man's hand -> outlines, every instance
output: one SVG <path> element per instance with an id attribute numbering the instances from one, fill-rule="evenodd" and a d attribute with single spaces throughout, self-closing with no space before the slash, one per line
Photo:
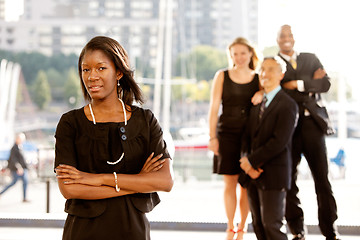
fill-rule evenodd
<path id="1" fill-rule="evenodd" d="M 293 90 L 297 89 L 298 85 L 297 84 L 297 80 L 292 80 L 287 82 L 286 82 L 282 84 L 282 87 L 287 88 L 285 89 Z"/>
<path id="2" fill-rule="evenodd" d="M 240 166 L 244 171 L 247 175 L 249 175 L 252 179 L 256 179 L 260 176 L 263 171 L 263 170 L 259 168 L 260 169 L 254 169 L 251 165 L 247 157 L 243 157 L 238 161 L 240 162 Z"/>
<path id="3" fill-rule="evenodd" d="M 326 75 L 326 71 L 324 69 L 320 68 L 316 70 L 313 75 L 313 79 L 321 79 Z"/>

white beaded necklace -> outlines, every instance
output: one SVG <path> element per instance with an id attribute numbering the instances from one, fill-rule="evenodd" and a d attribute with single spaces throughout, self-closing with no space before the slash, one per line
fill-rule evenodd
<path id="1" fill-rule="evenodd" d="M 126 127 L 127 124 L 127 118 L 125 106 L 124 102 L 119 98 L 118 98 L 122 105 L 123 110 L 124 114 L 124 123 Z M 92 108 L 91 104 L 90 102 L 89 107 L 92 118 L 94 126 L 95 124 L 96 126 L 96 122 L 94 114 Z M 117 161 L 113 162 L 107 161 L 108 164 L 113 165 L 117 164 L 118 163 L 122 160 L 124 156 L 124 152 L 123 152 L 119 159 Z"/>

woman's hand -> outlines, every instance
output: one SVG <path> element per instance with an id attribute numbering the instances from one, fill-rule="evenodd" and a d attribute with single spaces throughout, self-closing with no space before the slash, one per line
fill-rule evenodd
<path id="1" fill-rule="evenodd" d="M 100 174 L 96 174 L 83 172 L 78 170 L 74 167 L 67 165 L 61 164 L 55 169 L 56 173 L 57 180 L 61 180 L 65 181 L 63 183 L 67 185 L 70 184 L 81 184 L 95 186 L 99 186 L 103 185 L 102 179 Z"/>
<path id="2" fill-rule="evenodd" d="M 256 92 L 253 96 L 251 100 L 252 104 L 255 105 L 260 104 L 262 101 L 264 93 L 264 90 L 260 90 Z"/>
<path id="3" fill-rule="evenodd" d="M 165 161 L 165 159 L 159 160 L 163 155 L 164 154 L 160 154 L 153 158 L 154 154 L 154 152 L 150 154 L 150 155 L 147 159 L 140 173 L 146 173 L 160 170 L 163 166 L 163 164 Z"/>
<path id="4" fill-rule="evenodd" d="M 216 138 L 211 138 L 209 141 L 208 145 L 208 149 L 212 151 L 215 155 L 219 155 L 219 143 L 218 138 L 214 137 Z"/>

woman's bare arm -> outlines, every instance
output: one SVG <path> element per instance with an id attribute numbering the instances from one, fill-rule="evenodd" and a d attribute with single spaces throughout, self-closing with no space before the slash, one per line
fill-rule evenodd
<path id="1" fill-rule="evenodd" d="M 221 102 L 223 87 L 224 75 L 223 71 L 218 71 L 214 77 L 211 93 L 210 106 L 208 118 L 209 120 L 209 133 L 210 137 L 208 146 L 209 150 L 213 151 L 215 155 L 218 155 L 218 150 L 219 144 L 216 135 L 216 128 L 218 120 L 218 114 Z"/>
<path id="2" fill-rule="evenodd" d="M 163 155 L 159 155 L 152 159 L 153 153 L 147 160 L 143 168 L 139 174 L 117 174 L 118 184 L 121 190 L 118 194 L 115 190 L 115 178 L 114 174 L 97 174 L 82 172 L 71 166 L 65 165 L 61 165 L 56 168 L 57 177 L 59 182 L 59 188 L 65 198 L 98 199 L 119 196 L 139 192 L 143 193 L 147 192 L 162 191 L 170 191 L 173 185 L 173 179 L 172 168 L 170 159 L 157 160 Z M 94 191 L 98 192 L 94 195 L 90 193 Z"/>

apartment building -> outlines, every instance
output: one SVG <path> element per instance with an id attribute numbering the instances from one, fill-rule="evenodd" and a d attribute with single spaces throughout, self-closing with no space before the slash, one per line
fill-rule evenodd
<path id="1" fill-rule="evenodd" d="M 68 54 L 72 53 L 79 54 L 85 43 L 92 37 L 98 35 L 106 35 L 117 39 L 128 51 L 131 58 L 149 64 L 151 68 L 155 67 L 155 61 L 157 53 L 158 34 L 159 0 L 24 0 L 24 13 L 17 22 L 5 22 L 4 17 L 4 0 L 0 0 L 0 49 L 15 51 L 37 51 L 49 55 L 60 53 Z M 257 16 L 258 0 L 173 0 L 173 60 L 179 52 L 187 52 L 197 45 L 209 45 L 221 49 L 225 49 L 228 43 L 237 36 L 247 37 L 253 43 L 257 43 Z"/>

